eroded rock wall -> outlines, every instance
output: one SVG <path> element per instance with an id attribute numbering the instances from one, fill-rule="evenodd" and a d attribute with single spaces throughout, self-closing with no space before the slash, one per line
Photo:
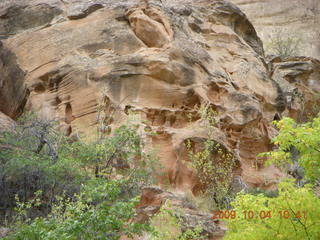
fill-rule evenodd
<path id="1" fill-rule="evenodd" d="M 21 114 L 27 99 L 28 92 L 25 85 L 25 74 L 23 70 L 19 66 L 15 54 L 9 49 L 4 46 L 0 40 L 0 112 L 4 113 L 12 118 L 15 118 Z"/>
<path id="2" fill-rule="evenodd" d="M 238 6 L 248 17 L 255 27 L 259 35 L 267 46 L 270 41 L 278 32 L 285 38 L 288 36 L 300 40 L 298 47 L 295 52 L 300 55 L 320 58 L 320 31 L 319 27 L 320 23 L 320 4 L 319 0 L 238 0 L 229 0 Z"/>
<path id="3" fill-rule="evenodd" d="M 199 181 L 187 164 L 189 160 L 185 147 L 186 140 L 191 139 L 196 141 L 208 138 L 208 132 L 200 118 L 199 109 L 203 106 L 209 106 L 217 112 L 214 139 L 238 160 L 237 178 L 247 185 L 264 188 L 273 188 L 283 174 L 273 166 L 265 168 L 262 160 L 257 158 L 257 154 L 271 149 L 270 140 L 277 133 L 270 121 L 287 114 L 294 115 L 301 110 L 294 108 L 286 96 L 286 91 L 291 91 L 291 82 L 286 80 L 287 72 L 293 70 L 296 77 L 303 75 L 302 81 L 318 85 L 319 75 L 316 70 L 308 71 L 309 64 L 316 66 L 319 62 L 310 59 L 296 60 L 287 60 L 283 63 L 265 59 L 262 43 L 253 26 L 239 8 L 229 2 L 204 0 L 198 1 L 185 0 L 181 1 L 120 1 L 116 0 L 102 1 L 47 1 L 36 0 L 25 2 L 11 2 L 3 5 L 1 11 L 0 26 L 6 26 L 2 34 L 4 47 L 16 57 L 19 69 L 25 74 L 24 80 L 30 93 L 26 107 L 35 111 L 45 118 L 57 119 L 67 135 L 94 136 L 99 131 L 107 133 L 126 120 L 130 110 L 141 116 L 144 127 L 158 133 L 154 137 L 142 133 L 148 146 L 156 149 L 164 169 L 163 182 L 168 182 L 177 190 L 195 189 Z M 303 69 L 291 70 L 290 61 L 304 61 Z M 17 11 L 21 16 L 17 22 L 12 12 Z M 98 126 L 98 120 L 104 123 Z M 33 20 L 28 17 L 31 13 Z"/>

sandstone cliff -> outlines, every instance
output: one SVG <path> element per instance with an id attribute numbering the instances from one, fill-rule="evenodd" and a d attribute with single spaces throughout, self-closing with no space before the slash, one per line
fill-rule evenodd
<path id="1" fill-rule="evenodd" d="M 320 4 L 319 0 L 284 0 L 280 1 L 276 0 L 229 0 L 236 4 L 248 17 L 255 27 L 259 35 L 266 44 L 273 38 L 276 33 L 280 31 L 285 36 L 297 38 L 301 41 L 297 50 L 297 54 L 319 58 L 320 56 L 320 32 L 319 28 L 320 22 Z"/>
<path id="2" fill-rule="evenodd" d="M 198 142 L 207 138 L 207 131 L 200 120 L 199 111 L 200 106 L 209 106 L 217 112 L 215 138 L 239 163 L 235 179 L 245 185 L 271 189 L 283 174 L 273 166 L 265 168 L 262 160 L 257 159 L 257 154 L 271 149 L 270 140 L 276 133 L 271 121 L 288 115 L 302 121 L 307 111 L 313 115 L 320 80 L 319 61 L 312 58 L 265 59 L 262 43 L 250 21 L 238 7 L 225 1 L 157 0 L 141 1 L 97 0 L 87 1 L 31 0 L 27 1 L 10 1 L 2 3 L 0 11 L 0 21 L 2 41 L 0 59 L 3 63 L 0 67 L 0 111 L 12 117 L 18 116 L 28 96 L 25 110 L 35 110 L 43 118 L 58 119 L 66 134 L 87 137 L 96 134 L 98 121 L 103 122 L 98 130 L 107 133 L 126 120 L 129 110 L 141 116 L 144 126 L 157 132 L 157 136 L 144 136 L 146 143 L 151 147 L 158 149 L 158 154 L 164 169 L 164 178 L 177 190 L 197 190 L 197 179 L 192 170 L 187 167 L 188 158 L 184 143 L 188 140 Z"/>

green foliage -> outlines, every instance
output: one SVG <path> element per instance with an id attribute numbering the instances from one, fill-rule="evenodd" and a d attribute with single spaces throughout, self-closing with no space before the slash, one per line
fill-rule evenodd
<path id="1" fill-rule="evenodd" d="M 279 195 L 276 197 L 267 197 L 262 194 L 255 195 L 240 193 L 232 204 L 233 209 L 236 213 L 236 218 L 228 220 L 228 230 L 224 240 L 245 240 L 255 240 L 260 239 L 267 240 L 271 240 L 275 239 L 280 240 L 296 240 L 307 239 L 311 240 L 320 239 L 319 217 L 320 213 L 320 199 L 314 194 L 310 184 L 298 189 L 292 181 L 287 180 L 279 184 Z M 253 211 L 253 215 L 247 212 Z"/>
<path id="2" fill-rule="evenodd" d="M 205 239 L 205 237 L 201 235 L 202 229 L 199 225 L 194 229 L 189 229 L 183 232 L 179 220 L 178 213 L 173 210 L 170 201 L 166 201 L 163 205 L 158 213 L 153 217 L 151 221 L 151 225 L 153 228 L 151 240 L 198 240 Z"/>
<path id="3" fill-rule="evenodd" d="M 276 126 L 280 129 L 278 136 L 273 139 L 273 143 L 279 146 L 277 151 L 262 154 L 263 156 L 267 156 L 270 158 L 267 163 L 272 164 L 273 163 L 281 167 L 285 167 L 288 163 L 292 163 L 293 156 L 291 149 L 294 148 L 299 152 L 297 160 L 300 166 L 304 168 L 305 177 L 309 180 L 313 182 L 320 178 L 320 118 L 318 117 L 309 122 L 301 124 L 297 124 L 293 119 L 287 118 L 283 118 L 280 122 L 275 122 Z"/>
<path id="4" fill-rule="evenodd" d="M 158 163 L 157 158 L 152 151 L 144 151 L 144 144 L 137 132 L 139 125 L 135 124 L 136 116 L 131 114 L 125 125 L 122 125 L 114 130 L 111 135 L 105 135 L 101 134 L 97 140 L 93 142 L 77 142 L 72 144 L 69 148 L 77 159 L 86 163 L 87 167 L 93 169 L 95 176 L 100 177 L 112 178 L 118 175 L 122 175 L 128 179 L 127 191 L 132 193 L 133 195 L 138 193 L 143 186 L 153 183 L 155 178 L 149 176 L 156 176 L 156 169 L 160 167 Z"/>
<path id="5" fill-rule="evenodd" d="M 301 43 L 301 39 L 298 37 L 292 34 L 285 33 L 282 31 L 273 31 L 272 36 L 266 45 L 266 50 L 272 54 L 275 54 L 280 56 L 281 57 L 286 57 L 295 56 L 299 54 L 299 50 Z"/>
<path id="6" fill-rule="evenodd" d="M 275 197 L 279 196 L 278 195 L 278 191 L 277 189 L 275 190 L 265 190 L 258 188 L 249 188 L 247 192 L 252 195 L 261 195 L 261 194 L 265 196 L 270 198 Z"/>
<path id="7" fill-rule="evenodd" d="M 186 145 L 191 163 L 191 167 L 195 170 L 200 182 L 202 194 L 202 199 L 208 199 L 211 203 L 210 209 L 217 208 L 221 209 L 227 207 L 228 203 L 227 198 L 230 198 L 230 187 L 232 179 L 232 174 L 235 164 L 235 160 L 232 154 L 223 146 L 214 140 L 216 117 L 216 112 L 211 108 L 207 106 L 200 109 L 200 114 L 203 121 L 208 132 L 208 138 L 199 144 L 193 143 L 190 139 L 186 141 Z"/>
<path id="8" fill-rule="evenodd" d="M 1 193 L 0 198 L 0 207 L 5 210 L 1 212 L 6 218 L 11 216 L 11 211 L 15 206 L 15 194 L 23 201 L 26 201 L 34 196 L 34 193 L 40 190 L 43 203 L 41 207 L 43 213 L 49 213 L 50 207 L 55 195 L 65 192 L 69 197 L 79 190 L 80 183 L 87 179 L 88 174 L 81 170 L 84 166 L 82 162 L 71 156 L 71 153 L 66 148 L 69 144 L 66 138 L 57 132 L 53 122 L 42 121 L 38 119 L 33 115 L 27 115 L 20 119 L 17 123 L 14 131 L 5 133 L 0 140 L 0 145 L 3 146 L 0 152 L 0 177 L 2 180 L 0 184 Z"/>
<path id="9" fill-rule="evenodd" d="M 66 240 L 72 239 L 76 240 L 87 239 L 104 239 L 117 240 L 123 235 L 131 236 L 134 234 L 141 234 L 142 231 L 148 231 L 149 229 L 147 225 L 135 223 L 129 220 L 133 218 L 134 214 L 134 206 L 137 204 L 138 198 L 127 200 L 120 197 L 121 190 L 125 182 L 100 179 L 95 179 L 90 181 L 82 187 L 81 192 L 77 195 L 75 200 L 69 198 L 59 197 L 53 206 L 51 214 L 47 217 L 38 217 L 29 224 L 25 222 L 16 225 L 17 231 L 8 237 L 4 238 L 6 240 L 40 239 L 47 240 Z M 19 204 L 20 213 L 25 213 L 25 208 L 31 207 L 37 200 L 27 204 Z"/>
<path id="10" fill-rule="evenodd" d="M 213 140 L 209 139 L 203 143 L 204 145 L 202 150 L 195 151 L 192 147 L 190 140 L 186 144 L 189 151 L 189 157 L 191 160 L 191 165 L 193 169 L 195 169 L 201 185 L 203 189 L 203 196 L 207 195 L 211 201 L 212 207 L 217 208 L 223 208 L 227 207 L 227 203 L 224 201 L 230 192 L 230 186 L 232 179 L 232 173 L 235 162 L 232 155 L 224 148 L 218 143 Z"/>
<path id="11" fill-rule="evenodd" d="M 0 207 L 5 210 L 5 218 L 14 232 L 6 239 L 118 239 L 123 235 L 132 236 L 148 229 L 146 225 L 138 224 L 133 222 L 134 207 L 137 203 L 136 196 L 144 185 L 150 184 L 153 180 L 152 176 L 155 170 L 156 161 L 151 153 L 142 151 L 144 146 L 137 132 L 137 126 L 129 122 L 114 130 L 112 135 L 102 136 L 95 142 L 73 141 L 58 133 L 56 123 L 41 120 L 32 114 L 24 117 L 18 121 L 15 130 L 4 134 L 0 141 L 1 150 L 0 155 L 0 176 L 4 181 L 0 181 L 0 188 L 5 190 L 4 194 L 0 196 Z"/>

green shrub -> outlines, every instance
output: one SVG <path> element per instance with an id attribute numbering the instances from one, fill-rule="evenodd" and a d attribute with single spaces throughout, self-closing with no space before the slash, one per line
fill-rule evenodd
<path id="1" fill-rule="evenodd" d="M 276 126 L 280 129 L 278 136 L 273 139 L 273 143 L 278 146 L 278 150 L 271 152 L 262 154 L 262 156 L 266 156 L 269 157 L 268 164 L 275 164 L 280 167 L 286 169 L 288 165 L 293 163 L 295 159 L 304 170 L 304 174 L 306 179 L 310 181 L 315 182 L 320 179 L 320 117 L 318 117 L 307 123 L 297 124 L 293 119 L 287 118 L 283 118 L 280 122 L 275 122 Z M 295 152 L 292 151 L 293 148 L 297 150 L 297 156 L 294 156 Z"/>
<path id="2" fill-rule="evenodd" d="M 136 223 L 130 221 L 134 216 L 134 207 L 139 199 L 135 198 L 129 200 L 120 198 L 121 189 L 126 182 L 101 179 L 94 179 L 83 185 L 79 194 L 75 196 L 76 200 L 63 197 L 58 197 L 52 208 L 51 214 L 47 217 L 39 217 L 32 221 L 28 224 L 24 222 L 16 226 L 16 232 L 3 239 L 8 240 L 23 240 L 27 239 L 50 240 L 68 240 L 72 239 L 76 240 L 99 239 L 119 240 L 122 235 L 132 236 L 135 234 L 140 234 L 144 231 L 149 231 L 150 229 L 147 225 Z M 17 212 L 22 213 L 25 212 L 23 208 Z M 27 206 L 21 204 L 18 206 Z"/>
<path id="3" fill-rule="evenodd" d="M 0 154 L 0 187 L 1 191 L 0 198 L 0 203 L 2 215 L 9 218 L 15 205 L 15 195 L 22 201 L 26 201 L 32 198 L 35 192 L 41 190 L 42 194 L 41 196 L 43 204 L 41 207 L 43 213 L 47 214 L 50 210 L 50 206 L 54 199 L 55 195 L 65 192 L 68 197 L 79 191 L 80 183 L 84 182 L 89 175 L 83 170 L 84 164 L 71 156 L 66 147 L 69 144 L 66 138 L 61 135 L 55 130 L 55 126 L 53 122 L 43 121 L 29 115 L 24 117 L 18 121 L 14 130 L 10 132 L 5 133 L 0 140 L 1 149 Z"/>
<path id="4" fill-rule="evenodd" d="M 231 188 L 231 184 L 233 177 L 233 172 L 236 162 L 234 156 L 221 144 L 214 140 L 216 119 L 216 112 L 209 106 L 207 106 L 200 108 L 199 112 L 202 120 L 208 133 L 207 138 L 199 143 L 194 143 L 191 138 L 186 141 L 186 147 L 188 151 L 189 158 L 191 161 L 190 167 L 194 169 L 200 183 L 198 187 L 200 190 L 200 194 L 199 199 L 205 200 L 201 202 L 210 202 L 210 206 L 206 206 L 212 209 L 222 209 L 227 208 L 232 197 Z"/>
<path id="5" fill-rule="evenodd" d="M 292 181 L 285 181 L 279 184 L 279 195 L 276 197 L 267 197 L 262 194 L 255 195 L 240 193 L 232 204 L 233 210 L 237 214 L 234 219 L 228 218 L 228 230 L 224 240 L 245 240 L 255 240 L 260 239 L 269 240 L 288 240 L 286 239 L 295 240 L 307 239 L 311 240 L 320 239 L 319 217 L 320 211 L 320 199 L 314 194 L 310 185 L 301 188 L 297 188 Z"/>
<path id="6" fill-rule="evenodd" d="M 13 229 L 13 234 L 6 239 L 119 239 L 121 235 L 131 235 L 147 229 L 145 225 L 137 224 L 132 222 L 134 206 L 137 202 L 135 198 L 140 192 L 142 186 L 152 183 L 156 161 L 151 153 L 142 152 L 143 144 L 137 132 L 137 126 L 129 123 L 114 130 L 112 135 L 100 138 L 95 142 L 78 141 L 74 142 L 59 133 L 55 123 L 41 120 L 33 115 L 28 115 L 19 120 L 14 131 L 6 133 L 0 140 L 0 147 L 4 149 L 0 153 L 0 177 L 4 180 L 0 182 L 0 188 L 6 190 L 0 196 L 0 208 L 4 210 L 6 225 Z"/>

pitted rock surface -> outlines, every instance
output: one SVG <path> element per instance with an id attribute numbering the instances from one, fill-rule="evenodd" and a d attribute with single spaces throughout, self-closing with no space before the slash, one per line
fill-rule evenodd
<path id="1" fill-rule="evenodd" d="M 270 121 L 285 116 L 294 116 L 297 120 L 304 110 L 299 107 L 299 99 L 292 101 L 288 93 L 295 91 L 296 96 L 305 96 L 306 108 L 310 110 L 315 102 L 312 98 L 319 90 L 319 61 L 311 58 L 277 59 L 270 60 L 265 58 L 262 43 L 250 21 L 238 7 L 225 1 L 193 0 L 173 1 L 148 0 L 142 1 L 134 0 L 48 1 L 40 0 L 18 1 L 0 3 L 0 20 L 2 44 L 0 60 L 5 63 L 0 66 L 1 75 L 0 110 L 11 117 L 16 117 L 21 113 L 28 91 L 30 92 L 25 109 L 36 111 L 42 118 L 57 119 L 67 135 L 78 135 L 85 138 L 94 137 L 97 132 L 98 115 L 104 124 L 99 131 L 110 132 L 126 120 L 129 109 L 140 116 L 146 128 L 158 133 L 154 136 L 142 135 L 148 147 L 156 148 L 161 163 L 164 167 L 162 183 L 168 182 L 178 191 L 195 190 L 198 183 L 197 178 L 188 166 L 189 159 L 184 146 L 186 139 L 207 139 L 207 132 L 197 110 L 202 106 L 209 106 L 217 112 L 214 139 L 238 160 L 237 177 L 248 186 L 272 189 L 284 174 L 274 167 L 264 167 L 263 160 L 256 157 L 258 153 L 272 150 L 270 140 L 277 132 Z"/>

